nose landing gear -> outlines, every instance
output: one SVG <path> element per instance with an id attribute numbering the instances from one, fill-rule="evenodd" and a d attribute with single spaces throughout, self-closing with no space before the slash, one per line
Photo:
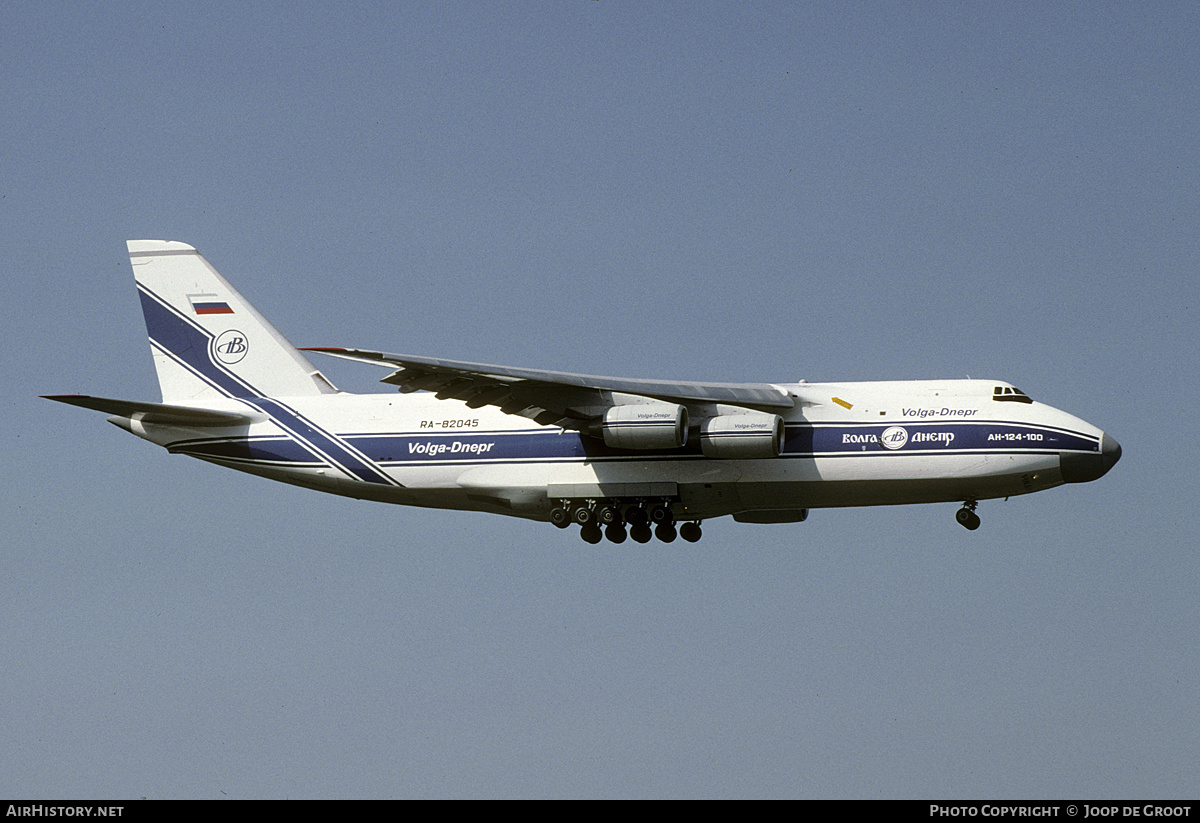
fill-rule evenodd
<path id="1" fill-rule="evenodd" d="M 981 524 L 981 520 L 975 512 L 977 504 L 976 500 L 967 500 L 964 504 L 962 508 L 957 511 L 955 516 L 958 523 L 967 529 L 973 531 L 979 528 Z"/>

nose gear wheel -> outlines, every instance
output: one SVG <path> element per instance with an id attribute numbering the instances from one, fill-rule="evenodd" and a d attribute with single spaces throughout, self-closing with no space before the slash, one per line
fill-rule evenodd
<path id="1" fill-rule="evenodd" d="M 963 507 L 957 511 L 955 516 L 958 523 L 967 529 L 973 531 L 979 528 L 981 524 L 981 520 L 975 512 L 977 504 L 976 500 L 969 500 L 964 503 Z"/>

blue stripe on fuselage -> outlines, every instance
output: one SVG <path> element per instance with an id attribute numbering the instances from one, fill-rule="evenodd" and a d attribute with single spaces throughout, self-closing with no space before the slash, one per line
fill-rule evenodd
<path id="1" fill-rule="evenodd" d="M 364 472 L 366 466 L 416 467 L 541 462 L 581 463 L 627 461 L 669 461 L 706 459 L 695 445 L 666 452 L 608 448 L 601 440 L 558 429 L 525 430 L 443 434 L 421 433 L 352 433 L 335 439 L 314 428 L 303 432 L 314 444 L 343 445 L 342 460 Z M 890 450 L 882 444 L 883 432 L 896 427 L 883 424 L 788 425 L 785 450 L 780 459 L 856 457 L 926 456 L 974 454 L 1046 454 L 1064 451 L 1097 452 L 1098 438 L 1054 427 L 981 420 L 967 424 L 943 423 L 905 425 L 906 444 Z M 290 450 L 260 442 L 252 446 L 239 445 L 232 439 L 222 439 L 199 449 L 190 444 L 180 450 L 269 462 L 295 460 L 298 467 L 309 462 Z M 264 401 L 264 409 L 275 417 L 286 413 L 300 424 L 304 418 L 276 401 Z M 347 455 L 360 455 L 363 463 L 349 462 Z"/>
<path id="2" fill-rule="evenodd" d="M 351 477 L 367 482 L 390 485 L 400 485 L 359 451 L 278 400 L 264 397 L 250 384 L 216 361 L 210 354 L 213 335 L 139 283 L 138 288 L 148 333 L 152 343 L 167 356 L 225 396 L 237 399 L 270 416 L 272 421 L 314 455 Z"/>
<path id="3" fill-rule="evenodd" d="M 1053 452 L 1070 451 L 1099 452 L 1100 445 L 1097 437 L 1051 426 L 997 421 L 948 422 L 916 423 L 841 424 L 787 427 L 784 454 L 802 456 L 835 456 L 840 455 L 975 452 Z M 889 449 L 885 443 L 885 433 L 892 433 L 886 440 L 896 447 Z"/>
<path id="4" fill-rule="evenodd" d="M 336 435 L 326 431 L 294 410 L 275 399 L 259 397 L 249 401 L 270 415 L 272 420 L 338 468 L 365 482 L 400 485 L 384 472 L 365 454 Z"/>

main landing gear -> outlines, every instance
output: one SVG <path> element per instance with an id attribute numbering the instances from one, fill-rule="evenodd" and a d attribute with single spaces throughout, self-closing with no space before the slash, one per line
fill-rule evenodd
<path id="1" fill-rule="evenodd" d="M 975 512 L 977 504 L 976 500 L 967 500 L 964 504 L 962 508 L 957 511 L 955 516 L 958 523 L 969 530 L 975 530 L 979 528 L 981 524 L 981 520 Z"/>
<path id="2" fill-rule="evenodd" d="M 550 522 L 560 528 L 566 528 L 573 523 L 580 525 L 580 536 L 586 543 L 595 544 L 606 538 L 613 543 L 622 543 L 628 538 L 643 544 L 649 542 L 653 537 L 664 543 L 671 543 L 679 537 L 688 542 L 697 542 L 703 536 L 699 520 L 687 522 L 677 527 L 670 501 L 611 500 L 561 500 L 549 513 Z"/>

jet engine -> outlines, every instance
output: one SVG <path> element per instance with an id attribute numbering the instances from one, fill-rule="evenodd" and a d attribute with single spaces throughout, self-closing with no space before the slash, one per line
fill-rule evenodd
<path id="1" fill-rule="evenodd" d="M 784 424 L 781 416 L 756 412 L 747 412 L 738 414 L 720 415 L 704 421 L 701 426 L 700 443 L 706 457 L 736 459 L 751 459 L 775 457 L 782 453 L 784 438 Z"/>
<path id="2" fill-rule="evenodd" d="M 672 449 L 684 446 L 687 442 L 688 428 L 687 407 L 673 404 L 654 403 L 618 405 L 607 410 L 600 425 L 604 441 L 609 447 L 627 449 Z"/>

